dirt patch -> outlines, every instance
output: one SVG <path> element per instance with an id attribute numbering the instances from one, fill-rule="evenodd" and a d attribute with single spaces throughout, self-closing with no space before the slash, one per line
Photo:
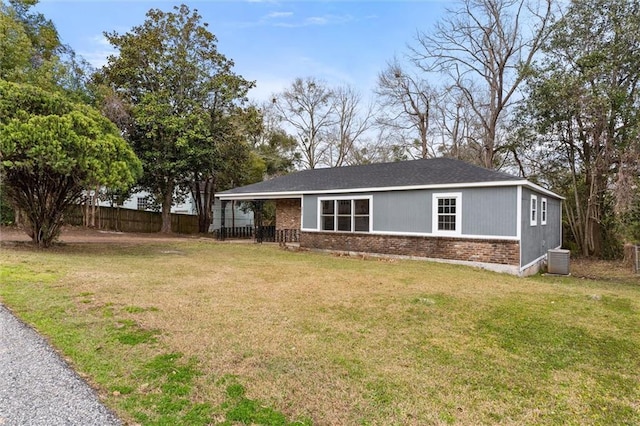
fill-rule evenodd
<path id="1" fill-rule="evenodd" d="M 573 276 L 580 278 L 607 281 L 614 281 L 635 284 L 640 284 L 640 275 L 634 273 L 633 268 L 622 261 L 612 261 L 582 258 L 571 258 L 571 272 Z"/>
<path id="2" fill-rule="evenodd" d="M 141 244 L 159 242 L 167 242 L 179 240 L 189 240 L 205 238 L 200 235 L 196 235 L 149 233 L 127 233 L 78 227 L 67 226 L 62 229 L 62 231 L 58 241 L 62 243 L 116 243 Z M 18 243 L 25 243 L 31 241 L 30 237 L 23 230 L 16 227 L 0 227 L 0 240 L 3 244 Z"/>

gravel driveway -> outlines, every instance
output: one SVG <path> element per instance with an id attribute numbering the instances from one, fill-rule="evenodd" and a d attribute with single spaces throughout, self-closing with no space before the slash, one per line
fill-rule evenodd
<path id="1" fill-rule="evenodd" d="M 99 402 L 97 395 L 52 349 L 34 330 L 15 318 L 4 306 L 0 305 L 0 425 L 5 426 L 23 425 L 36 426 L 80 425 L 87 426 L 92 425 L 109 426 L 122 424 L 113 414 Z"/>

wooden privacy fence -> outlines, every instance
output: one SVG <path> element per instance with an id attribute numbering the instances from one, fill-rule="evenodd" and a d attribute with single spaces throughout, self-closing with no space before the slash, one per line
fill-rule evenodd
<path id="1" fill-rule="evenodd" d="M 625 266 L 631 267 L 635 273 L 640 274 L 640 245 L 636 244 L 625 244 L 624 249 L 624 262 Z"/>
<path id="2" fill-rule="evenodd" d="M 112 207 L 97 207 L 95 225 L 99 229 L 127 232 L 153 233 L 160 231 L 162 222 L 161 213 Z M 198 216 L 181 214 L 171 214 L 172 231 L 177 233 L 188 234 L 198 233 Z M 83 206 L 77 205 L 69 208 L 65 214 L 64 219 L 65 224 L 79 226 L 85 225 L 83 210 Z"/>

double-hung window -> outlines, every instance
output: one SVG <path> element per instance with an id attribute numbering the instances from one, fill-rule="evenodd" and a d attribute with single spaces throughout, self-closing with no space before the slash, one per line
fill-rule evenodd
<path id="1" fill-rule="evenodd" d="M 370 198 L 342 199 L 321 199 L 320 214 L 320 229 L 324 231 L 355 232 L 370 232 Z"/>
<path id="2" fill-rule="evenodd" d="M 461 216 L 462 212 L 461 207 L 461 193 L 434 193 L 432 199 L 433 208 L 432 213 L 432 229 L 434 234 L 453 235 L 457 235 L 461 234 Z"/>
<path id="3" fill-rule="evenodd" d="M 531 226 L 535 226 L 537 225 L 538 215 L 538 203 L 537 196 L 535 195 L 531 195 L 530 204 L 530 224 Z"/>
<path id="4" fill-rule="evenodd" d="M 541 198 L 540 207 L 540 219 L 541 225 L 546 225 L 547 223 L 547 199 L 545 198 Z"/>
<path id="5" fill-rule="evenodd" d="M 335 200 L 323 200 L 321 203 L 321 230 L 335 230 Z"/>

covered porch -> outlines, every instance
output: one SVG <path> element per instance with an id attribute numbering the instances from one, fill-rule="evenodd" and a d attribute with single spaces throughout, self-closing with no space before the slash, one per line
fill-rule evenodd
<path id="1" fill-rule="evenodd" d="M 265 198 L 259 199 L 247 198 L 238 195 L 218 197 L 221 207 L 220 227 L 214 234 L 216 238 L 221 241 L 233 239 L 254 239 L 255 243 L 274 242 L 282 245 L 290 243 L 299 243 L 301 223 L 301 198 Z M 225 214 L 225 207 L 227 203 L 232 201 L 241 202 L 250 202 L 254 215 L 254 227 L 239 229 L 228 226 L 228 221 Z M 271 219 L 267 221 L 265 217 L 265 207 L 266 203 L 273 203 L 275 207 L 275 220 Z"/>

